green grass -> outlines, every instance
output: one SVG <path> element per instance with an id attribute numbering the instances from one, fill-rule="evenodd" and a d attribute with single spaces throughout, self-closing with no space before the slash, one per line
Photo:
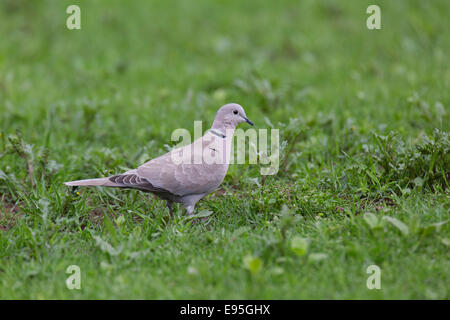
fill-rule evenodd
<path id="1" fill-rule="evenodd" d="M 382 15 L 382 30 L 367 30 L 365 9 L 373 1 L 80 1 L 83 29 L 71 32 L 65 28 L 66 7 L 75 1 L 48 1 L 2 0 L 0 10 L 0 298 L 45 299 L 115 298 L 150 299 L 226 299 L 233 298 L 290 299 L 309 298 L 328 299 L 449 299 L 450 276 L 449 241 L 449 174 L 450 35 L 448 28 L 449 1 L 378 1 Z M 193 130 L 193 120 L 204 120 L 204 129 L 210 125 L 219 106 L 227 102 L 241 103 L 258 128 L 278 128 L 285 143 L 278 174 L 262 179 L 257 165 L 232 165 L 220 190 L 200 202 L 196 211 L 212 215 L 193 223 L 178 210 L 175 218 L 170 220 L 163 201 L 139 192 L 104 189 L 80 189 L 80 195 L 72 194 L 61 182 L 118 173 L 167 152 L 171 132 L 178 127 Z M 65 284 L 67 266 L 77 265 L 81 267 L 82 290 L 68 290 Z M 368 290 L 366 268 L 374 263 L 381 268 L 381 290 Z"/>

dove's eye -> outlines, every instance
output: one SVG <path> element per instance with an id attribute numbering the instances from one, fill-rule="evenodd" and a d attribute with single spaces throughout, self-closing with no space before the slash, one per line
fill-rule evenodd
<path id="1" fill-rule="evenodd" d="M 239 113 L 237 112 L 239 111 L 235 110 L 233 112 L 235 115 Z"/>

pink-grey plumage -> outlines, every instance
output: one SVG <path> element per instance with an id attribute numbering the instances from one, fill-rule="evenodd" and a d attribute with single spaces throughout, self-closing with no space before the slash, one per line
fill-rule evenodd
<path id="1" fill-rule="evenodd" d="M 229 154 L 234 130 L 239 123 L 244 122 L 254 125 L 246 116 L 244 109 L 238 104 L 231 103 L 221 107 L 218 111 L 210 131 L 190 145 L 174 149 L 163 155 L 147 162 L 137 168 L 124 173 L 103 178 L 89 179 L 65 182 L 66 186 L 95 186 L 125 188 L 130 188 L 152 193 L 167 201 L 167 205 L 172 215 L 172 202 L 182 203 L 190 216 L 193 213 L 196 203 L 205 196 L 220 186 L 227 172 L 229 164 Z M 189 163 L 174 161 L 184 154 L 189 154 L 192 160 L 198 156 L 203 158 L 205 151 L 212 160 L 207 163 L 203 160 L 199 163 L 193 161 Z"/>

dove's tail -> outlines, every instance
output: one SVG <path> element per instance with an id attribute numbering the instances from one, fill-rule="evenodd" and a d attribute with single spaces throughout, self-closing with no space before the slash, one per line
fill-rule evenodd
<path id="1" fill-rule="evenodd" d="M 68 182 L 64 182 L 65 185 L 70 186 L 100 186 L 117 187 L 118 185 L 110 180 L 109 178 L 99 178 L 95 179 L 89 179 L 72 181 Z"/>

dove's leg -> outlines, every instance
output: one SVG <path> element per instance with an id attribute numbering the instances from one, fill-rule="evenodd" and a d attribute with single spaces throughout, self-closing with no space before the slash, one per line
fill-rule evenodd
<path id="1" fill-rule="evenodd" d="M 173 217 L 173 208 L 172 210 L 173 202 L 168 200 L 167 201 L 167 208 L 168 206 L 170 216 Z"/>
<path id="2" fill-rule="evenodd" d="M 196 203 L 206 195 L 208 194 L 206 193 L 204 194 L 193 194 L 182 197 L 181 201 L 183 204 L 184 208 L 186 208 L 187 214 L 190 216 L 194 214 L 194 211 Z"/>
<path id="3" fill-rule="evenodd" d="M 195 206 L 196 205 L 189 205 L 191 206 L 186 206 L 186 210 L 188 215 L 190 216 L 193 215 L 194 210 Z"/>

